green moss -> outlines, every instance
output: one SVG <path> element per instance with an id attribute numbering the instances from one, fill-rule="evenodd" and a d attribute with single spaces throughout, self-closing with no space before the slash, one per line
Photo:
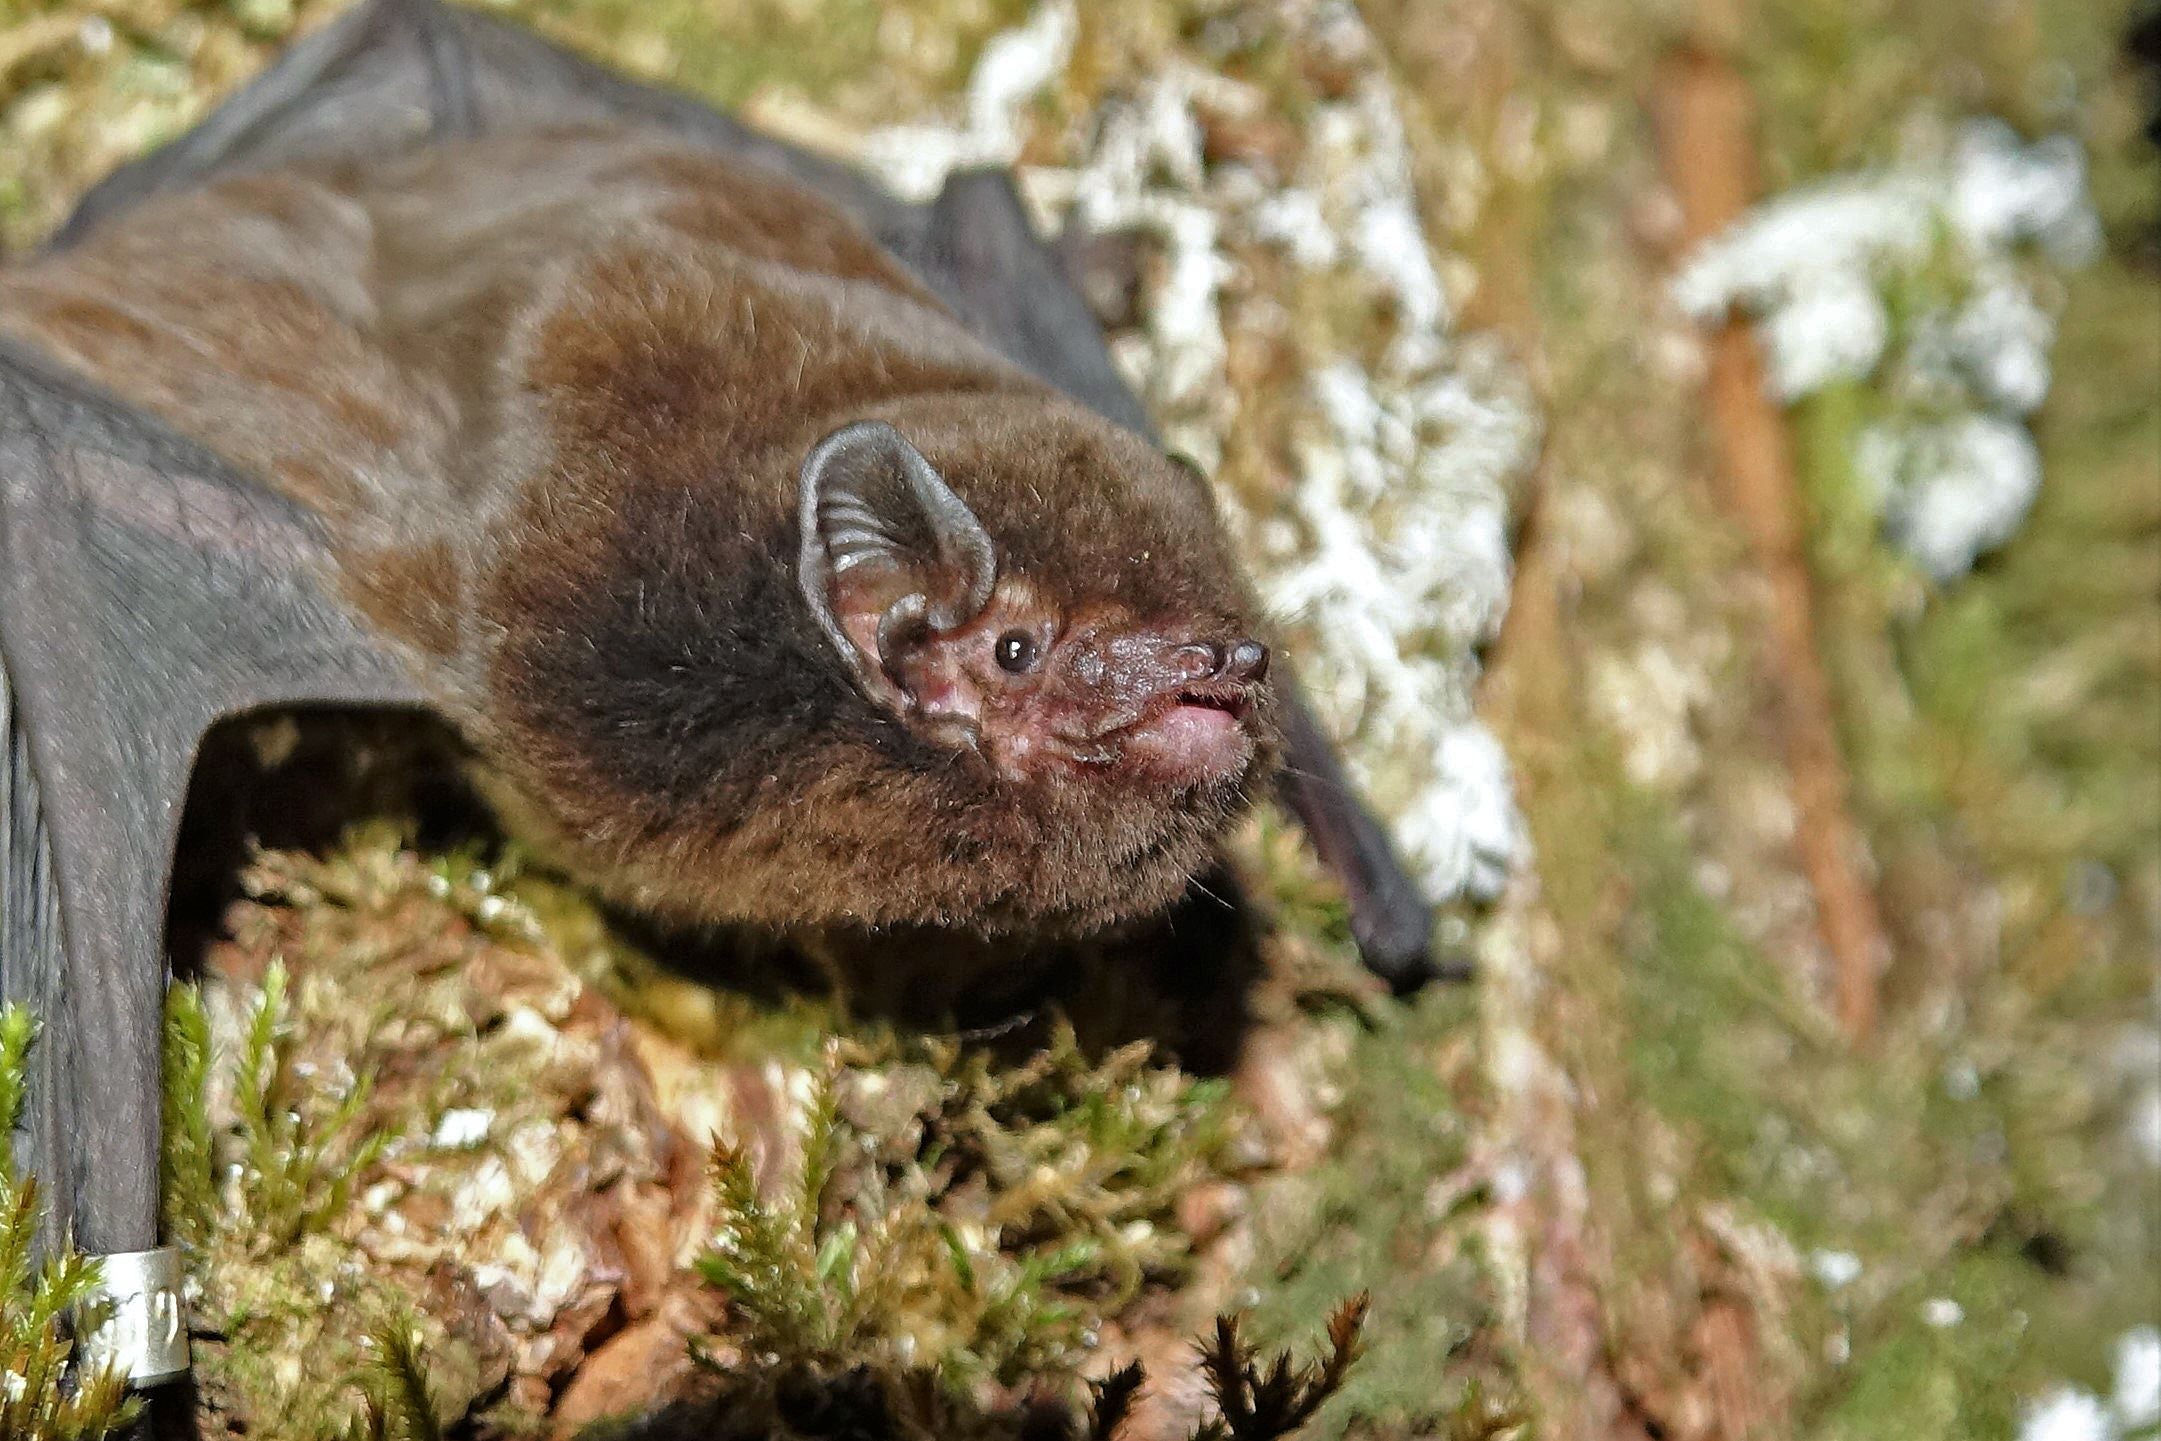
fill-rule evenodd
<path id="1" fill-rule="evenodd" d="M 1961 771 L 1960 787 L 1989 845 L 2024 863 L 2053 862 L 2049 888 L 2061 893 L 2061 867 L 2078 854 L 2105 863 L 2135 892 L 2154 863 L 2153 829 L 2161 815 L 2161 624 L 2151 600 L 2161 589 L 2161 486 L 2155 482 L 2161 425 L 2132 377 L 2161 375 L 2161 341 L 2151 325 L 2152 280 L 2111 259 L 2072 279 L 2056 357 L 2059 382 L 2037 425 L 2047 480 L 2028 525 L 2005 555 L 1914 627 L 1909 668 L 1918 702 L 1939 725 Z"/>
<path id="2" fill-rule="evenodd" d="M 257 1244 L 272 1250 L 290 1247 L 310 1233 L 325 1231 L 344 1216 L 357 1178 L 375 1161 L 387 1138 L 380 1133 L 361 1134 L 355 1124 L 367 1106 L 372 1080 L 364 1074 L 351 1078 L 334 1102 L 300 1076 L 282 1032 L 291 1024 L 286 1009 L 287 973 L 281 961 L 273 961 L 263 980 L 232 1075 L 233 1101 L 240 1144 L 233 1178 L 235 1211 L 247 1219 Z"/>
<path id="3" fill-rule="evenodd" d="M 530 0 L 506 7 L 549 33 L 579 42 L 579 48 L 617 56 L 632 69 L 726 105 L 739 105 L 764 84 L 788 85 L 816 93 L 861 72 L 878 59 L 878 23 L 882 7 L 869 0 L 845 0 L 815 7 L 769 0 L 744 0 L 717 17 L 711 5 L 678 0 L 655 4 L 636 0 Z"/>
<path id="4" fill-rule="evenodd" d="M 1460 992 L 1435 989 L 1410 1006 L 1383 1006 L 1373 1025 L 1350 1033 L 1347 1053 L 1332 1071 L 1344 1088 L 1333 1112 L 1338 1133 L 1328 1158 L 1309 1172 L 1265 1181 L 1255 1192 L 1255 1258 L 1246 1273 L 1249 1294 L 1257 1298 L 1251 1331 L 1262 1344 L 1279 1345 L 1304 1332 L 1346 1293 L 1363 1290 L 1373 1296 L 1361 1366 L 1305 1433 L 1317 1441 L 1347 1436 L 1503 1435 L 1517 1422 L 1514 1377 L 1493 1346 L 1496 1302 L 1473 1219 L 1487 1198 L 1472 1165 L 1476 1084 L 1469 1063 L 1470 999 Z"/>
<path id="5" fill-rule="evenodd" d="M 440 1405 L 429 1380 L 430 1363 L 423 1357 L 428 1332 L 415 1316 L 394 1310 L 379 1323 L 369 1338 L 369 1356 L 361 1371 L 362 1413 L 350 1425 L 342 1441 L 442 1441 L 448 1430 L 438 1416 Z"/>
<path id="6" fill-rule="evenodd" d="M 371 1135 L 396 1138 L 405 1190 L 455 1202 L 461 1167 L 414 1167 L 415 1148 L 449 1107 L 484 1110 L 504 1133 L 572 1103 L 514 1026 L 474 1028 L 497 1008 L 537 1004 L 560 1025 L 580 975 L 735 1067 L 799 1069 L 806 1037 L 825 1036 L 809 1053 L 826 1082 L 810 1112 L 804 1176 L 777 1194 L 753 1179 L 743 1152 L 726 1151 L 719 1167 L 724 1216 L 706 1273 L 736 1299 L 737 1318 L 711 1345 L 824 1371 L 861 1364 L 936 1369 L 959 1396 L 982 1382 L 1071 1379 L 1096 1330 L 1144 1294 L 1176 1285 L 1190 1246 L 1173 1213 L 1181 1192 L 1222 1172 L 1236 1125 L 1221 1088 L 1161 1063 L 1147 1044 L 1091 1054 L 1063 1024 L 1020 1059 L 1000 1059 L 982 1047 L 846 1020 L 812 1002 L 767 1003 L 666 978 L 617 937 L 589 902 L 494 849 L 424 857 L 399 844 L 394 829 L 372 827 L 324 857 L 266 854 L 247 873 L 254 904 L 235 914 L 241 945 L 294 956 L 294 981 L 274 966 L 239 1031 L 240 1075 L 276 1076 L 292 1069 L 275 1042 L 292 1031 L 318 1069 L 389 1067 L 403 1079 L 365 1099 Z M 306 1158 L 335 1156 L 346 1110 L 300 1096 L 295 1176 L 262 1216 L 300 1216 L 302 1256 L 329 1262 L 342 1244 L 317 1232 L 328 1196 Z M 209 1227 L 225 1249 L 258 1247 L 224 1262 L 264 1293 L 307 1278 L 278 1268 L 279 1246 L 244 1238 L 261 1228 L 226 1214 Z M 364 1382 L 372 1323 L 357 1312 L 328 1325 L 313 1343 Z M 256 1093 L 232 1087 L 240 1133 L 227 1148 L 252 1156 L 261 1116 L 285 1114 Z M 224 1359 L 245 1406 L 284 1406 L 276 1375 Z M 522 1000 L 476 998 L 467 967 L 515 977 Z M 279 1309 L 247 1338 L 273 1355 L 268 1328 L 294 1319 Z M 191 1042 L 173 1052 L 193 1072 Z"/>
<path id="7" fill-rule="evenodd" d="M 43 1217 L 36 1178 L 17 1175 L 12 1150 L 13 1133 L 19 1121 L 26 1082 L 26 1059 L 36 1031 L 35 1019 L 17 1006 L 0 1007 L 0 1379 L 0 1437 L 36 1438 L 40 1441 L 93 1441 L 118 1432 L 134 1420 L 139 1404 L 129 1397 L 124 1378 L 104 1364 L 81 1364 L 70 1337 L 72 1328 L 86 1319 L 100 1292 L 100 1265 L 65 1242 L 41 1247 L 39 1233 Z"/>
<path id="8" fill-rule="evenodd" d="M 723 1145 L 714 1166 L 721 1222 L 701 1272 L 733 1298 L 748 1349 L 798 1361 L 924 1365 L 964 1388 L 988 1377 L 1007 1384 L 1071 1374 L 1100 1324 L 1131 1303 L 1145 1281 L 1171 1278 L 1185 1259 L 1186 1241 L 1171 1219 L 1176 1196 L 1208 1173 L 1227 1126 L 1219 1089 L 1153 1064 L 1145 1045 L 1089 1059 L 1061 1026 L 1048 1047 L 1017 1067 L 997 1065 L 980 1052 L 934 1039 L 882 1039 L 836 1048 L 804 1117 L 801 1174 L 783 1187 L 761 1189 L 744 1151 Z"/>
<path id="9" fill-rule="evenodd" d="M 2060 1054 L 2061 1026 L 2036 1022 L 1954 1040 L 1909 1030 L 1868 1057 L 1851 1056 L 1783 995 L 1780 980 L 1693 883 L 1678 832 L 1646 802 L 1629 812 L 1635 923 L 1628 952 L 1630 1071 L 1636 1097 L 1688 1141 L 1683 1194 L 1718 1197 L 1774 1224 L 1797 1248 L 1851 1251 L 1863 1261 L 1863 1278 L 1835 1292 L 1811 1285 L 1793 1295 L 1785 1329 L 1812 1350 L 1836 1349 L 1845 1359 L 1813 1370 L 1800 1404 L 1801 1434 L 1838 1437 L 1876 1435 L 1895 1417 L 1901 1435 L 1945 1438 L 2007 1434 L 2020 1399 L 2054 1378 L 2080 1375 L 2139 1314 L 2139 1299 L 2120 1284 L 2138 1256 L 2112 1228 L 2101 1178 L 2113 1133 L 2077 1077 L 2078 1058 Z M 1940 1297 L 1958 1304 L 1955 1324 L 1930 1324 L 1924 1307 Z M 1970 1055 L 1994 1054 L 1996 1065 L 1974 1072 Z"/>
<path id="10" fill-rule="evenodd" d="M 497 7 L 588 53 L 604 56 L 633 73 L 685 90 L 723 108 L 739 108 L 765 92 L 784 91 L 878 119 L 891 117 L 897 90 L 926 97 L 959 89 L 981 46 L 991 35 L 1026 16 L 1022 0 L 920 0 L 886 5 L 874 0 L 732 0 L 722 7 L 693 0 L 504 0 Z"/>
<path id="11" fill-rule="evenodd" d="M 1821 1119 L 1782 1113 L 1777 1078 L 1809 1065 L 1835 1064 L 1836 1044 L 1811 1008 L 1789 993 L 1788 982 L 1741 937 L 1723 908 L 1702 892 L 1690 874 L 1691 858 L 1668 813 L 1641 795 L 1628 798 L 1617 833 L 1628 835 L 1630 850 L 1624 869 L 1635 898 L 1620 960 L 1625 975 L 1629 1073 L 1637 1094 L 1661 1115 L 1688 1129 L 1698 1157 L 1692 1187 L 1710 1194 L 1750 1194 L 1783 1228 L 1805 1240 L 1822 1212 L 1808 1185 L 1782 1186 L 1780 1177 L 1797 1157 L 1789 1152 L 1817 1145 Z"/>
<path id="12" fill-rule="evenodd" d="M 742 1331 L 733 1337 L 760 1364 L 839 1369 L 866 1364 L 901 1372 L 919 1365 L 965 1394 L 970 1382 L 988 1375 L 1009 1382 L 1070 1366 L 1080 1338 L 1081 1313 L 1055 1290 L 1096 1267 L 1095 1247 L 1083 1241 L 1013 1259 L 978 1235 L 973 1241 L 917 1196 L 901 1195 L 880 1208 L 858 1201 L 843 1218 L 826 1225 L 820 1219 L 839 1162 L 835 1078 L 828 1075 L 811 1113 L 802 1174 L 773 1201 L 764 1199 L 746 1154 L 724 1146 L 714 1162 L 718 1222 L 713 1247 L 699 1263 L 700 1274 L 727 1293 Z"/>
<path id="13" fill-rule="evenodd" d="M 193 1325 L 217 1342 L 195 1346 L 198 1383 L 215 1410 L 296 1440 L 410 1432 L 410 1427 L 379 1433 L 353 1431 L 392 1412 L 382 1367 L 371 1359 L 370 1341 L 411 1303 L 341 1236 L 356 1186 L 389 1137 L 360 1128 L 369 1093 L 364 1077 L 340 1083 L 300 1065 L 292 1037 L 295 1021 L 283 963 L 273 962 L 243 1020 L 237 1051 L 215 1055 L 208 1016 L 196 987 L 174 986 L 168 1001 L 166 1201 L 169 1233 L 186 1248 L 194 1284 Z M 213 1130 L 211 1086 L 229 1094 L 230 1124 Z"/>

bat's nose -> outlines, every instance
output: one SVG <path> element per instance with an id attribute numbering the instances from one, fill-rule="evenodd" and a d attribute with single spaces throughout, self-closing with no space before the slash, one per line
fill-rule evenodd
<path id="1" fill-rule="evenodd" d="M 1268 669 L 1269 651 L 1265 645 L 1249 637 L 1227 644 L 1216 642 L 1195 642 L 1179 646 L 1172 654 L 1173 667 L 1182 681 L 1226 681 L 1240 683 L 1256 683 L 1264 679 Z"/>
<path id="2" fill-rule="evenodd" d="M 1229 647 L 1219 667 L 1219 675 L 1225 679 L 1246 683 L 1258 683 L 1266 678 L 1270 657 L 1269 648 L 1257 640 L 1245 637 Z"/>
<path id="3" fill-rule="evenodd" d="M 1219 678 L 1226 664 L 1226 647 L 1219 643 L 1207 642 L 1195 642 L 1178 646 L 1171 654 L 1171 664 L 1180 682 L 1194 682 Z"/>

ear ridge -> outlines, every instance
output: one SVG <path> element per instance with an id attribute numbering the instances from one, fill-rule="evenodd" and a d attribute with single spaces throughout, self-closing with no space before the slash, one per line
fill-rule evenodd
<path id="1" fill-rule="evenodd" d="M 888 612 L 906 608 L 936 628 L 956 628 L 981 610 L 996 583 L 996 548 L 971 510 L 913 445 L 887 421 L 858 421 L 832 432 L 811 449 L 800 470 L 800 546 L 798 578 L 802 593 L 820 627 L 875 698 L 890 696 L 889 655 L 865 655 L 835 608 L 835 584 L 843 574 L 866 567 L 886 566 L 896 573 L 901 593 Z M 882 642 L 893 638 L 888 614 L 877 629 Z"/>

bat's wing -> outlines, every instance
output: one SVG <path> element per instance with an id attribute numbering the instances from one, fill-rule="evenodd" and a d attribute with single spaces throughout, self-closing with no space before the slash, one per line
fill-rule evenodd
<path id="1" fill-rule="evenodd" d="M 88 192 L 51 242 L 62 248 L 147 195 L 200 185 L 210 178 L 291 163 L 396 153 L 454 136 L 603 122 L 647 124 L 779 170 L 836 203 L 921 274 L 969 324 L 1013 359 L 1122 425 L 1152 435 L 1146 412 L 1116 373 L 1086 303 L 1056 258 L 1035 237 L 1003 172 L 958 174 L 930 207 L 904 203 L 844 164 L 760 133 L 690 98 L 628 80 L 512 24 L 434 0 L 365 0 L 323 30 L 291 47 L 278 61 L 184 136 L 117 170 Z"/>
<path id="2" fill-rule="evenodd" d="M 54 1220 L 94 1254 L 148 1251 L 157 1245 L 164 906 L 170 853 L 196 743 L 214 720 L 257 707 L 293 703 L 416 704 L 404 663 L 358 626 L 322 582 L 324 554 L 306 516 L 186 442 L 16 344 L 0 339 L 0 775 L 0 995 L 33 1009 L 43 1025 L 28 1100 L 29 1164 L 43 1176 Z"/>
<path id="3" fill-rule="evenodd" d="M 1160 442 L 1143 406 L 1117 373 L 1094 315 L 1060 259 L 1035 234 L 1008 171 L 974 170 L 953 174 L 913 231 L 890 242 L 969 326 L 1013 360 L 1115 422 Z"/>
<path id="4" fill-rule="evenodd" d="M 111 176 L 88 195 L 55 242 L 63 245 L 143 195 L 199 184 L 210 176 L 297 160 L 396 151 L 447 136 L 609 120 L 651 124 L 782 171 L 840 205 L 910 265 L 978 332 L 1018 363 L 1120 424 L 1154 438 L 1145 410 L 1118 376 L 1087 304 L 1055 254 L 1034 233 L 1004 172 L 957 174 L 929 207 L 905 204 L 844 165 L 758 133 L 686 97 L 633 83 L 501 20 L 431 0 L 367 0 L 299 45 L 187 135 Z M 1400 988 L 1425 978 L 1433 913 L 1379 825 L 1347 782 L 1343 766 L 1291 680 L 1284 795 L 1349 893 L 1354 933 L 1370 966 Z"/>
<path id="5" fill-rule="evenodd" d="M 152 194 L 197 186 L 214 175 L 260 170 L 298 161 L 383 156 L 462 135 L 613 122 L 652 125 L 781 170 L 837 202 L 882 239 L 903 241 L 920 223 L 920 208 L 899 200 L 843 164 L 761 134 L 691 98 L 629 80 L 513 24 L 433 0 L 364 0 L 322 30 L 292 46 L 270 67 L 184 135 L 109 175 L 87 193 L 52 242 L 64 247 L 113 214 Z"/>

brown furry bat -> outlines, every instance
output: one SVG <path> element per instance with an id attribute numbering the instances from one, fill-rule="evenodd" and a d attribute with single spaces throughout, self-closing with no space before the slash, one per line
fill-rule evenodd
<path id="1" fill-rule="evenodd" d="M 243 711 L 319 703 L 432 710 L 469 741 L 508 820 L 618 899 L 655 914 L 766 927 L 1068 941 L 1162 912 L 1188 891 L 1231 819 L 1272 773 L 1346 890 L 1361 951 L 1399 985 L 1424 976 L 1429 913 L 1266 645 L 1202 484 L 1160 454 L 1061 261 L 1035 238 L 1005 177 L 963 174 L 922 207 L 683 99 L 632 85 L 501 22 L 423 0 L 367 0 L 294 50 L 195 130 L 98 185 L 46 252 L 0 274 L 0 989 L 45 1019 L 28 1112 L 31 1160 L 52 1182 L 53 1218 L 96 1252 L 156 1243 L 160 942 L 179 806 L 205 729 Z"/>
<path id="2" fill-rule="evenodd" d="M 683 916 L 782 925 L 919 923 L 1032 933 L 1092 930 L 1167 906 L 1204 863 L 1275 744 L 1265 649 L 1203 493 L 1162 454 L 994 354 L 852 222 L 784 179 L 644 132 L 602 130 L 474 139 L 392 162 L 245 177 L 147 203 L 131 222 L 0 279 L 0 322 L 325 518 L 339 588 L 419 657 L 429 690 L 476 742 L 516 820 L 626 902 Z"/>

